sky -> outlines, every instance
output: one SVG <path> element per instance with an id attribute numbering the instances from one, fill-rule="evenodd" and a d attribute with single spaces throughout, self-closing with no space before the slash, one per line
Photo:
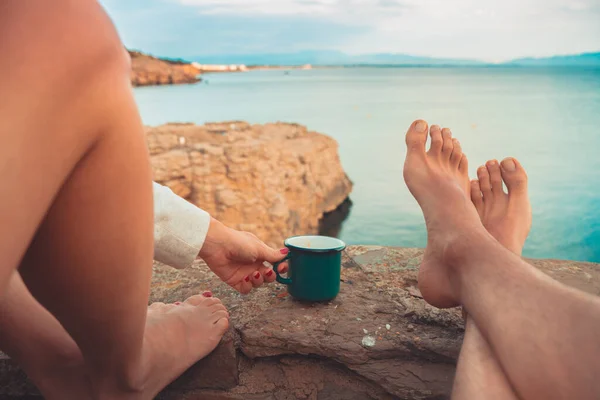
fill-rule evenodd
<path id="1" fill-rule="evenodd" d="M 204 55 L 262 53 L 284 53 L 308 50 L 335 50 L 350 54 L 395 53 L 446 58 L 463 58 L 497 62 L 522 57 L 538 57 L 596 51 L 600 51 L 600 0 L 99 0 L 115 23 L 126 46 L 159 56 L 193 58 Z"/>

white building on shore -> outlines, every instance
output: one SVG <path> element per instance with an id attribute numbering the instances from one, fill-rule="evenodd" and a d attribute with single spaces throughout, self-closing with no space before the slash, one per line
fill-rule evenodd
<path id="1" fill-rule="evenodd" d="M 200 64 L 196 62 L 192 62 L 192 66 L 193 66 L 203 72 L 243 72 L 248 71 L 247 66 L 242 64 L 237 65 L 237 64 L 228 65 L 206 64 Z"/>

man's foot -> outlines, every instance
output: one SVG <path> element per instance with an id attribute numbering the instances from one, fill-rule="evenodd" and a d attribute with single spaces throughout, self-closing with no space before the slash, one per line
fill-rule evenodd
<path id="1" fill-rule="evenodd" d="M 488 161 L 485 166 L 480 167 L 477 172 L 478 180 L 471 181 L 471 199 L 477 210 L 484 226 L 492 236 L 504 246 L 520 256 L 526 239 L 530 231 L 532 219 L 531 207 L 528 196 L 527 187 L 527 176 L 525 170 L 515 158 L 506 158 L 500 164 L 495 160 Z M 508 195 L 504 192 L 502 184 L 503 180 L 508 190 Z"/>
<path id="2" fill-rule="evenodd" d="M 427 139 L 427 122 L 418 119 L 410 127 L 406 135 L 407 153 L 404 168 L 404 178 L 409 189 L 418 202 L 424 214 L 428 235 L 428 243 L 419 273 L 419 288 L 425 300 L 436 307 L 445 308 L 459 305 L 458 289 L 453 282 L 449 261 L 458 256 L 458 249 L 463 248 L 475 238 L 488 235 L 480 221 L 476 210 L 469 198 L 469 186 L 467 162 L 458 142 L 454 140 L 449 129 L 440 130 L 438 126 L 432 126 L 430 130 L 431 143 L 429 151 L 424 150 Z"/>
<path id="3" fill-rule="evenodd" d="M 216 348 L 229 326 L 229 315 L 224 305 L 217 298 L 198 295 L 189 298 L 183 303 L 173 304 L 155 303 L 149 306 L 144 341 L 144 363 L 132 388 L 142 392 L 141 398 L 152 398 L 161 390 L 196 362 L 209 354 Z"/>

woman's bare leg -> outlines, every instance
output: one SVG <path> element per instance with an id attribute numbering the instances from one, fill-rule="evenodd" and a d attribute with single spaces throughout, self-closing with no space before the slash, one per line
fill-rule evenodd
<path id="1" fill-rule="evenodd" d="M 51 3 L 39 0 L 24 2 L 4 2 L 0 7 L 0 81 L 3 91 L 0 109 L 0 177 L 2 181 L 0 243 L 3 260 L 0 270 L 0 290 L 4 293 L 18 264 L 21 275 L 35 298 L 57 318 L 80 348 L 85 361 L 89 390 L 98 398 L 150 398 L 193 363 L 215 348 L 228 325 L 227 313 L 219 300 L 195 296 L 180 306 L 157 305 L 147 314 L 153 243 L 151 175 L 143 130 L 129 86 L 129 67 L 124 50 L 108 18 L 95 1 L 64 0 Z"/>
<path id="2" fill-rule="evenodd" d="M 526 399 L 540 399 L 568 398 L 593 399 L 600 393 L 600 382 L 597 378 L 600 371 L 600 299 L 560 284 L 536 269 L 498 243 L 483 227 L 475 208 L 465 194 L 460 181 L 436 160 L 426 153 L 427 122 L 420 120 L 412 124 L 406 136 L 408 151 L 405 164 L 404 175 L 407 185 L 423 210 L 428 232 L 428 243 L 419 276 L 421 292 L 429 303 L 438 306 L 462 304 L 473 319 L 494 353 L 519 397 Z"/>
<path id="3" fill-rule="evenodd" d="M 19 274 L 15 272 L 10 281 L 3 300 L 0 304 L 0 349 L 10 355 L 23 369 L 48 400 L 63 398 L 68 394 L 83 400 L 89 398 L 90 394 L 86 384 L 87 380 L 85 376 L 84 361 L 78 346 L 56 319 L 34 299 L 25 286 Z"/>

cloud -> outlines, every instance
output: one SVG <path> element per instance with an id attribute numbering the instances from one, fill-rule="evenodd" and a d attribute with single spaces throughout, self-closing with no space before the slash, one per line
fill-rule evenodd
<path id="1" fill-rule="evenodd" d="M 417 0 L 177 0 L 184 5 L 197 7 L 199 12 L 206 14 L 280 15 L 308 16 L 317 17 L 329 17 L 335 20 L 352 20 L 358 22 L 366 16 L 383 16 L 390 13 L 398 13 L 413 4 L 418 4 Z"/>
<path id="2" fill-rule="evenodd" d="M 204 54 L 261 52 L 266 53 L 326 49 L 338 50 L 353 54 L 381 52 L 401 53 L 439 57 L 472 58 L 496 61 L 525 56 L 543 56 L 600 50 L 600 0 L 100 0 L 114 19 L 127 44 L 165 55 L 180 56 Z"/>

